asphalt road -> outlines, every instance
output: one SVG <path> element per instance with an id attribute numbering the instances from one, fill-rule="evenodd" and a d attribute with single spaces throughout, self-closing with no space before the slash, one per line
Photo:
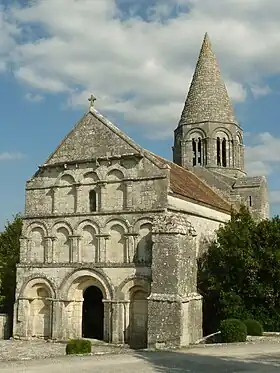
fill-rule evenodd
<path id="1" fill-rule="evenodd" d="M 259 346 L 255 345 L 216 347 L 195 348 L 187 350 L 184 352 L 141 352 L 130 354 L 77 357 L 65 357 L 40 360 L 13 362 L 1 362 L 0 367 L 0 373 L 16 372 L 25 373 L 125 373 L 181 373 L 185 372 L 194 373 L 240 373 L 244 372 L 249 373 L 279 373 L 280 369 L 280 344 L 275 345 L 263 345 Z"/>

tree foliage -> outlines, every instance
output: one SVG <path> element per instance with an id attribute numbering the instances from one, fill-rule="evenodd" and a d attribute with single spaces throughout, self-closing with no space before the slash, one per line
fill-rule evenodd
<path id="1" fill-rule="evenodd" d="M 242 207 L 239 212 L 233 212 L 230 221 L 218 230 L 216 239 L 211 242 L 207 251 L 198 261 L 198 286 L 201 293 L 204 297 L 204 333 L 208 334 L 217 330 L 221 320 L 229 318 L 246 319 L 252 318 L 261 322 L 265 330 L 280 330 L 280 220 L 278 216 L 270 220 L 266 220 L 256 223 L 246 208 Z"/>
<path id="2" fill-rule="evenodd" d="M 12 315 L 13 309 L 15 289 L 16 287 L 16 265 L 19 261 L 20 245 L 20 239 L 22 228 L 22 220 L 20 215 L 16 215 L 11 223 L 8 221 L 2 233 L 0 233 L 0 311 Z"/>

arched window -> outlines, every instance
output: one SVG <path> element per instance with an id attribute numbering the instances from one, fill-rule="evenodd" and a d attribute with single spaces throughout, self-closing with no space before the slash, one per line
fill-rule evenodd
<path id="1" fill-rule="evenodd" d="M 201 165 L 202 163 L 202 149 L 201 138 L 198 138 L 198 145 L 197 143 L 198 147 L 198 164 Z"/>
<path id="2" fill-rule="evenodd" d="M 193 158 L 193 166 L 197 165 L 196 164 L 197 155 L 196 154 L 196 141 L 193 137 L 192 142 Z"/>
<path id="3" fill-rule="evenodd" d="M 90 212 L 93 212 L 97 211 L 97 195 L 95 191 L 96 190 L 91 190 L 89 193 L 89 202 Z"/>
<path id="4" fill-rule="evenodd" d="M 192 141 L 193 159 L 193 166 L 200 165 L 202 165 L 202 141 L 200 137 L 196 138 L 193 138 Z"/>
<path id="5" fill-rule="evenodd" d="M 217 165 L 220 166 L 221 166 L 221 144 L 219 136 L 217 139 Z"/>
<path id="6" fill-rule="evenodd" d="M 221 130 L 221 131 L 216 132 L 216 154 L 217 166 L 220 167 L 227 167 L 232 165 L 231 161 L 232 155 L 232 147 L 231 145 L 232 137 L 226 133 L 227 132 Z"/>
<path id="7" fill-rule="evenodd" d="M 223 138 L 222 143 L 222 166 L 225 167 L 227 166 L 227 156 L 226 151 L 227 153 L 227 147 L 226 140 L 227 139 Z"/>

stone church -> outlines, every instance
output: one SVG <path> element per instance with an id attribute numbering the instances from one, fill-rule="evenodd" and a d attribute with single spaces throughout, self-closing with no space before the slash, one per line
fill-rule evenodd
<path id="1" fill-rule="evenodd" d="M 202 336 L 202 297 L 197 291 L 197 257 L 220 225 L 229 220 L 231 211 L 245 202 L 257 219 L 268 218 L 267 182 L 264 177 L 247 177 L 244 168 L 243 132 L 236 119 L 207 34 L 203 42 L 196 68 L 179 124 L 175 131 L 173 154 L 173 162 L 162 158 L 141 147 L 91 106 L 88 113 L 83 117 L 27 183 L 24 223 L 21 241 L 20 262 L 17 267 L 17 283 L 13 331 L 14 337 L 62 340 L 81 337 L 97 339 L 120 344 L 126 343 L 135 348 L 152 347 L 183 346 L 194 342 Z"/>

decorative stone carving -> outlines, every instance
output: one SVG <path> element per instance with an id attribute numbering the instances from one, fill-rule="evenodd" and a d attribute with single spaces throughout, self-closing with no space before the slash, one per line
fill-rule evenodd
<path id="1" fill-rule="evenodd" d="M 167 212 L 164 214 L 158 215 L 153 222 L 153 227 L 152 232 L 155 234 L 181 234 L 193 236 L 197 236 L 195 229 L 184 214 L 178 213 Z"/>

